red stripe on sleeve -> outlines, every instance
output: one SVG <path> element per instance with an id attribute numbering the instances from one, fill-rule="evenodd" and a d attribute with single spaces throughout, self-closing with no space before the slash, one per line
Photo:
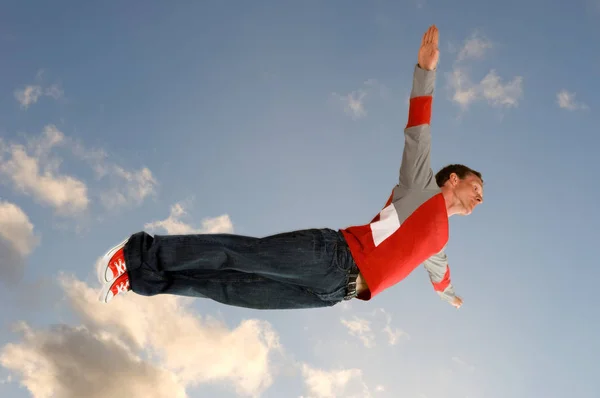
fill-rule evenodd
<path id="1" fill-rule="evenodd" d="M 431 119 L 432 96 L 422 96 L 416 97 L 410 99 L 409 111 L 407 127 L 408 128 L 424 124 L 429 124 Z"/>
<path id="2" fill-rule="evenodd" d="M 437 291 L 444 291 L 450 284 L 450 270 L 449 265 L 443 278 L 440 282 L 434 283 L 433 284 L 434 290 Z"/>

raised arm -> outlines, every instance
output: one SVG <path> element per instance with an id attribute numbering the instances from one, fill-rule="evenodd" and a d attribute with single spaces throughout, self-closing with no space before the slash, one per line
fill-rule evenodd
<path id="1" fill-rule="evenodd" d="M 424 266 L 428 273 L 429 277 L 434 289 L 443 300 L 458 308 L 462 305 L 462 299 L 456 296 L 450 277 L 450 270 L 447 257 L 444 250 L 424 261 Z"/>
<path id="2" fill-rule="evenodd" d="M 433 181 L 433 172 L 430 165 L 431 136 L 430 125 L 432 104 L 436 75 L 436 69 L 439 56 L 438 42 L 439 38 L 437 27 L 433 25 L 424 34 L 418 56 L 418 64 L 415 65 L 409 106 L 408 121 L 404 131 L 405 142 L 400 170 L 399 184 L 408 189 L 415 187 L 425 187 Z"/>

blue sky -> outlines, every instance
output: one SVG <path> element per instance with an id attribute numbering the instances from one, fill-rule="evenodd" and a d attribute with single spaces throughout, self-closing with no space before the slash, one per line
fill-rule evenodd
<path id="1" fill-rule="evenodd" d="M 117 392 L 133 397 L 448 397 L 599 397 L 598 368 L 600 324 L 595 304 L 600 269 L 596 263 L 598 146 L 597 119 L 600 57 L 595 49 L 599 36 L 600 3 L 595 0 L 571 2 L 449 2 L 426 0 L 378 2 L 197 2 L 193 4 L 142 1 L 89 3 L 4 2 L 0 19 L 0 264 L 2 310 L 0 314 L 0 394 L 4 397 L 105 397 Z M 486 202 L 467 218 L 452 217 L 448 250 L 453 282 L 465 305 L 458 311 L 437 298 L 422 266 L 401 283 L 367 303 L 354 301 L 325 310 L 259 312 L 173 297 L 140 298 L 131 293 L 105 307 L 96 302 L 95 261 L 105 250 L 141 228 L 163 233 L 226 231 L 257 236 L 307 227 L 339 228 L 367 222 L 380 210 L 397 179 L 413 69 L 422 33 L 434 22 L 440 30 L 440 55 L 432 120 L 434 170 L 454 161 L 464 163 L 484 173 Z"/>

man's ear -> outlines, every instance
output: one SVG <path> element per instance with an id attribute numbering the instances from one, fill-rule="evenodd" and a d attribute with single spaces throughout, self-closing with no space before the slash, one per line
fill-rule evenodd
<path id="1" fill-rule="evenodd" d="M 450 178 L 451 183 L 454 188 L 458 183 L 459 181 L 458 175 L 455 173 L 451 173 Z"/>

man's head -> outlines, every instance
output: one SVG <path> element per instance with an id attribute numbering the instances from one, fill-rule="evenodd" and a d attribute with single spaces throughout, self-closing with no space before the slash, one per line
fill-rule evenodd
<path id="1" fill-rule="evenodd" d="M 448 208 L 451 214 L 457 214 L 466 215 L 471 214 L 474 208 L 478 205 L 483 202 L 483 181 L 481 173 L 461 164 L 451 164 L 439 170 L 435 177 L 438 186 L 441 188 L 448 203 Z"/>

